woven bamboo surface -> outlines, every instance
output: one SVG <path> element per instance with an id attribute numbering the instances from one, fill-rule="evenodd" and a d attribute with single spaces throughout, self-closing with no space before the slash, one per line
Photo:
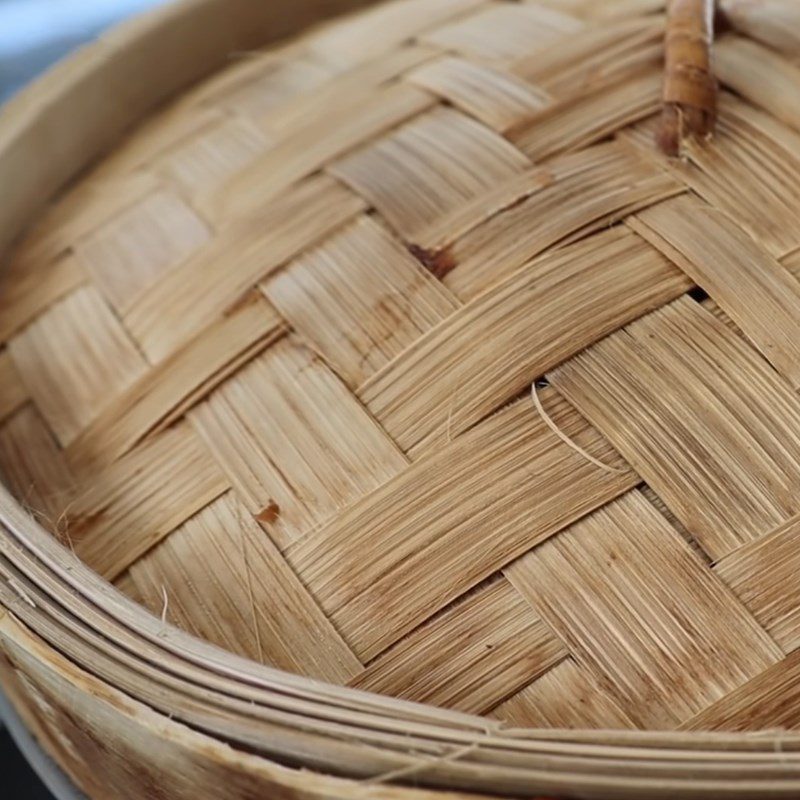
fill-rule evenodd
<path id="1" fill-rule="evenodd" d="M 0 293 L 0 473 L 19 501 L 88 565 L 162 619 L 241 656 L 304 676 L 482 715 L 515 727 L 726 730 L 800 727 L 800 571 L 800 8 L 796 3 L 734 4 L 714 55 L 722 90 L 715 140 L 687 143 L 682 161 L 666 160 L 653 145 L 661 88 L 663 2 L 400 0 L 262 53 L 249 53 L 154 116 L 48 210 L 6 263 Z"/>

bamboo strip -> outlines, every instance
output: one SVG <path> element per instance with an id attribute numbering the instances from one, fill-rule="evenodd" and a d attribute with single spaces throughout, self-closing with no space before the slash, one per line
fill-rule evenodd
<path id="1" fill-rule="evenodd" d="M 205 107 L 190 107 L 184 99 L 180 99 L 152 117 L 143 121 L 121 139 L 114 149 L 92 172 L 93 180 L 108 184 L 128 181 L 139 173 L 152 174 L 151 165 L 172 148 L 179 147 L 185 141 L 196 135 L 205 128 L 213 125 L 224 118 L 220 109 Z"/>
<path id="2" fill-rule="evenodd" d="M 528 728 L 595 728 L 607 730 L 618 728 L 635 728 L 634 724 L 601 686 L 588 669 L 579 665 L 573 658 L 567 658 L 507 700 L 493 711 L 492 715 L 512 725 Z M 566 696 L 570 702 L 563 701 Z"/>
<path id="3" fill-rule="evenodd" d="M 75 481 L 62 452 L 57 446 L 47 425 L 32 405 L 25 405 L 0 424 L 0 473 L 4 485 L 16 496 L 23 507 L 39 520 L 46 529 L 59 535 L 63 529 L 62 515 L 75 491 Z"/>
<path id="4" fill-rule="evenodd" d="M 450 51 L 488 61 L 511 61 L 544 46 L 565 35 L 580 30 L 582 23 L 573 16 L 533 3 L 515 4 L 493 3 L 461 20 L 456 20 L 420 37 L 422 41 Z"/>
<path id="5" fill-rule="evenodd" d="M 800 640 L 800 612 L 793 600 L 797 578 L 799 519 L 792 518 L 765 536 L 741 547 L 721 559 L 715 566 L 715 573 L 727 583 L 760 623 L 787 653 L 796 649 Z"/>
<path id="6" fill-rule="evenodd" d="M 262 284 L 262 290 L 293 328 L 317 349 L 348 385 L 354 388 L 415 342 L 423 334 L 456 310 L 461 304 L 412 257 L 384 228 L 367 216 L 362 216 L 314 249 L 302 255 L 273 278 Z"/>
<path id="7" fill-rule="evenodd" d="M 547 169 L 552 179 L 524 200 L 478 225 L 457 240 L 447 252 L 447 258 L 454 265 L 443 281 L 460 299 L 469 300 L 499 280 L 513 273 L 526 262 L 560 241 L 577 234 L 584 235 L 605 226 L 635 210 L 660 201 L 684 190 L 672 178 L 631 154 L 626 148 L 615 144 L 604 144 L 548 162 Z"/>
<path id="8" fill-rule="evenodd" d="M 98 417 L 115 394 L 125 390 L 145 374 L 146 364 L 124 329 L 94 287 L 84 287 L 78 289 L 51 307 L 26 328 L 8 341 L 8 349 L 23 382 L 37 406 L 62 445 L 71 443 L 88 424 Z"/>
<path id="9" fill-rule="evenodd" d="M 723 0 L 722 8 L 727 21 L 734 29 L 775 49 L 782 51 L 791 57 L 795 57 L 800 50 L 800 7 L 792 0 L 762 0 L 756 3 L 733 0 Z"/>
<path id="10" fill-rule="evenodd" d="M 63 510 L 63 531 L 77 554 L 84 562 L 112 582 L 144 553 L 196 512 L 228 489 L 228 483 L 214 461 L 187 426 L 181 425 L 156 437 L 97 476 L 88 488 Z"/>
<path id="11" fill-rule="evenodd" d="M 632 227 L 678 265 L 726 311 L 762 354 L 796 389 L 800 388 L 800 283 L 777 261 L 768 255 L 724 215 L 706 204 L 687 197 L 676 198 L 639 213 L 631 222 Z"/>
<path id="12" fill-rule="evenodd" d="M 422 88 L 438 95 L 486 125 L 501 133 L 506 131 L 534 114 L 551 101 L 547 93 L 507 72 L 461 58 L 447 56 L 428 63 L 410 73 L 407 80 Z"/>
<path id="13" fill-rule="evenodd" d="M 439 49 L 413 42 L 407 43 L 395 50 L 380 54 L 377 58 L 354 66 L 336 75 L 314 90 L 308 91 L 273 109 L 259 120 L 259 125 L 271 135 L 283 140 L 295 132 L 301 132 L 307 125 L 309 119 L 324 118 L 341 112 L 343 107 L 357 108 L 372 97 L 382 87 L 389 85 L 420 64 L 427 62 L 439 55 Z"/>
<path id="14" fill-rule="evenodd" d="M 628 18 L 633 15 L 645 15 L 664 12 L 668 0 L 608 0 L 601 5 L 591 0 L 584 0 L 584 6 L 582 10 L 582 16 L 589 19 L 612 20 L 623 18 Z"/>
<path id="15" fill-rule="evenodd" d="M 40 218 L 31 234 L 13 254 L 14 260 L 20 262 L 20 268 L 28 269 L 32 265 L 53 260 L 61 256 L 78 241 L 134 204 L 159 188 L 157 181 L 150 173 L 138 171 L 114 182 L 114 191 L 109 198 L 103 190 L 106 185 L 102 179 L 85 181 L 49 206 Z"/>
<path id="16" fill-rule="evenodd" d="M 612 85 L 656 67 L 662 61 L 664 24 L 663 17 L 635 17 L 585 27 L 566 38 L 562 37 L 554 44 L 515 61 L 511 68 L 514 73 L 559 99 L 588 92 L 605 84 Z"/>
<path id="17" fill-rule="evenodd" d="M 364 410 L 325 364 L 293 337 L 282 340 L 231 379 L 190 415 L 191 421 L 221 465 L 250 513 L 256 516 L 281 549 L 396 474 L 407 465 L 407 460 L 385 433 Z"/>
<path id="18" fill-rule="evenodd" d="M 416 242 L 409 247 L 413 253 L 434 276 L 440 279 L 446 278 L 448 273 L 457 266 L 446 249 L 459 238 L 501 212 L 524 200 L 553 182 L 553 173 L 546 167 L 534 167 L 518 172 L 510 178 L 486 189 L 472 199 L 455 207 L 449 212 L 430 221 L 416 233 Z"/>
<path id="19" fill-rule="evenodd" d="M 715 66 L 720 82 L 729 87 L 755 105 L 764 109 L 796 130 L 800 130 L 800 108 L 793 100 L 800 89 L 800 68 L 783 57 L 756 43 L 739 37 L 727 37 L 715 47 Z"/>
<path id="20" fill-rule="evenodd" d="M 504 570 L 513 585 L 555 631 L 637 726 L 654 728 L 671 727 L 685 721 L 782 658 L 780 650 L 649 503 L 636 490 L 599 509 Z M 700 638 L 691 631 L 703 631 Z"/>
<path id="21" fill-rule="evenodd" d="M 326 85 L 335 77 L 336 70 L 318 62 L 311 54 L 288 43 L 282 52 L 278 51 L 274 60 L 269 54 L 256 56 L 263 66 L 237 87 L 225 85 L 224 81 L 217 88 L 217 96 L 210 98 L 227 112 L 250 120 L 260 127 L 259 121 L 277 109 L 310 91 Z"/>
<path id="22" fill-rule="evenodd" d="M 254 123 L 245 118 L 237 117 L 222 117 L 169 149 L 154 162 L 153 169 L 167 181 L 176 185 L 185 197 L 197 202 L 196 198 L 211 195 L 234 175 L 245 169 L 272 146 L 274 140 Z"/>
<path id="23" fill-rule="evenodd" d="M 641 319 L 555 370 L 550 376 L 554 384 L 600 430 L 656 492 L 715 561 L 748 542 L 763 536 L 799 511 L 793 487 L 800 479 L 800 400 L 792 388 L 731 330 L 692 300 L 684 298 Z"/>
<path id="24" fill-rule="evenodd" d="M 530 162 L 503 138 L 484 126 L 460 114 L 445 108 L 438 108 L 416 118 L 391 134 L 331 165 L 328 171 L 343 181 L 378 210 L 389 223 L 410 242 L 424 244 L 425 230 L 482 195 L 484 191 L 530 167 Z M 409 163 L 413 164 L 417 180 L 408 182 Z"/>
<path id="25" fill-rule="evenodd" d="M 796 651 L 788 656 L 698 714 L 683 725 L 681 729 L 691 731 L 711 731 L 716 730 L 739 731 L 754 731 L 771 729 L 788 730 L 798 727 L 798 704 L 799 700 L 797 688 L 800 684 L 798 677 L 800 669 L 800 654 Z"/>
<path id="26" fill-rule="evenodd" d="M 273 201 L 298 181 L 322 168 L 329 162 L 434 105 L 435 101 L 431 95 L 407 84 L 396 84 L 376 89 L 357 108 L 345 107 L 332 114 L 329 109 L 320 109 L 312 116 L 305 119 L 302 129 L 291 131 L 286 138 L 277 143 L 245 171 L 233 176 L 219 190 L 203 201 L 203 205 L 216 219 L 231 220 L 254 211 L 269 201 Z"/>
<path id="27" fill-rule="evenodd" d="M 160 362 L 199 334 L 223 314 L 261 280 L 305 249 L 331 233 L 365 209 L 363 202 L 326 176 L 317 176 L 300 183 L 280 200 L 238 220 L 219 234 L 210 245 L 153 284 L 136 302 L 125 319 L 126 326 L 152 362 Z"/>
<path id="28" fill-rule="evenodd" d="M 800 142 L 798 134 L 772 117 L 738 100 L 724 92 L 720 99 L 721 117 L 717 126 L 713 149 L 693 141 L 684 141 L 681 160 L 658 159 L 661 164 L 714 207 L 724 211 L 776 258 L 780 258 L 800 244 L 794 221 L 800 211 L 800 194 L 797 189 L 800 178 L 800 160 L 797 155 Z M 652 146 L 653 126 L 649 123 L 640 128 L 622 134 L 622 138 L 637 145 L 641 153 L 652 159 L 659 156 Z"/>
<path id="29" fill-rule="evenodd" d="M 78 261 L 98 286 L 120 316 L 124 317 L 142 292 L 191 254 L 209 241 L 210 234 L 206 226 L 188 206 L 172 193 L 161 192 L 147 196 L 76 243 L 74 250 Z"/>
<path id="30" fill-rule="evenodd" d="M 586 147 L 606 138 L 622 127 L 629 125 L 653 114 L 659 107 L 660 72 L 650 70 L 633 80 L 628 80 L 599 91 L 578 95 L 550 105 L 509 132 L 509 138 L 523 152 L 537 163 L 556 155 Z"/>
<path id="31" fill-rule="evenodd" d="M 230 650 L 279 668 L 342 683 L 362 669 L 360 665 L 283 560 L 278 551 L 232 494 L 227 493 L 191 518 L 178 530 L 130 568 L 131 577 L 154 613 L 160 612 L 180 626 Z"/>
<path id="32" fill-rule="evenodd" d="M 289 562 L 360 658 L 371 659 L 444 605 L 565 525 L 631 487 L 637 479 L 630 471 L 599 468 L 554 434 L 527 400 L 514 404 L 397 475 L 322 527 L 292 545 L 287 552 Z M 614 468 L 622 464 L 595 431 L 554 393 L 545 394 L 546 411 L 566 436 Z M 487 529 L 491 530 L 492 547 L 486 548 Z"/>
<path id="33" fill-rule="evenodd" d="M 472 12 L 485 4 L 485 0 L 390 0 L 338 24 L 333 24 L 310 37 L 310 51 L 316 59 L 327 65 L 340 69 L 348 69 L 365 63 L 406 42 L 420 37 L 425 31 L 447 25 L 450 21 L 469 16 Z M 359 47 L 353 47 L 353 41 L 358 41 Z"/>
<path id="34" fill-rule="evenodd" d="M 0 424 L 17 409 L 29 398 L 23 385 L 12 360 L 7 350 L 3 349 L 0 353 Z"/>
<path id="35" fill-rule="evenodd" d="M 0 342 L 4 343 L 60 299 L 71 293 L 87 281 L 88 277 L 72 254 L 68 253 L 43 269 L 26 271 L 18 262 L 13 262 L 3 269 L 0 278 Z"/>
<path id="36" fill-rule="evenodd" d="M 473 713 L 486 713 L 502 699 L 549 670 L 566 656 L 565 649 L 506 580 L 501 579 L 475 591 L 424 624 L 372 662 L 367 669 L 352 679 L 349 685 L 365 690 L 453 708 Z"/>
<path id="37" fill-rule="evenodd" d="M 163 429 L 174 422 L 256 354 L 281 337 L 286 329 L 284 321 L 260 295 L 254 293 L 245 302 L 207 327 L 198 337 L 147 372 L 125 391 L 117 395 L 95 419 L 69 444 L 68 453 L 71 463 L 81 472 L 90 473 L 110 463 L 127 452 L 147 436 Z"/>
<path id="38" fill-rule="evenodd" d="M 616 228 L 540 257 L 482 294 L 427 333 L 360 387 L 359 397 L 402 448 L 416 456 L 465 431 L 496 408 L 515 397 L 542 374 L 615 329 L 681 295 L 691 284 L 664 258 L 636 236 Z M 475 336 L 483 345 L 475 348 Z"/>

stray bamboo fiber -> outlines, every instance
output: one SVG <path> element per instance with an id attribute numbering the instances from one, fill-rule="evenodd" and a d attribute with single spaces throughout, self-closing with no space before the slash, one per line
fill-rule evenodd
<path id="1" fill-rule="evenodd" d="M 302 0 L 189 0 L 105 37 L 12 104 L 0 119 L 0 182 L 15 189 L 0 207 L 0 242 L 8 244 L 0 284 L 0 681 L 38 739 L 91 800 L 292 798 L 298 800 L 459 800 L 509 797 L 670 798 L 800 797 L 800 111 L 800 18 L 793 0 L 720 4 L 727 23 L 711 47 L 712 3 L 650 0 Z M 322 15 L 359 11 L 321 26 Z"/>

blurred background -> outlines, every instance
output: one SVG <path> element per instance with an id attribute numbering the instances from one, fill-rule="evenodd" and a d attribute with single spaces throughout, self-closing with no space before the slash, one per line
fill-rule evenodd
<path id="1" fill-rule="evenodd" d="M 82 43 L 94 37 L 104 29 L 123 18 L 157 5 L 163 4 L 166 0 L 0 0 L 0 104 L 7 99 L 33 77 Z"/>
<path id="2" fill-rule="evenodd" d="M 161 4 L 167 0 L 0 0 L 0 105 L 40 73 L 83 43 L 94 38 L 105 29 L 124 18 Z M 0 718 L 0 774 L 2 781 L 0 796 L 12 800 L 51 800 L 52 796 L 44 787 L 15 746 L 9 731 Z"/>

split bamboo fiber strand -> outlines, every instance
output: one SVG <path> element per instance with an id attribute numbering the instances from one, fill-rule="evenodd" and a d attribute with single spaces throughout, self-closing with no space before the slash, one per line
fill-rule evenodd
<path id="1" fill-rule="evenodd" d="M 19 511 L 0 550 L 0 641 L 14 670 L 36 685 L 35 635 L 137 701 L 249 751 L 366 780 L 434 785 L 506 794 L 591 788 L 600 796 L 693 790 L 700 796 L 796 792 L 799 738 L 728 734 L 800 727 L 800 283 L 800 15 L 791 0 L 729 5 L 710 60 L 713 3 L 644 1 L 395 0 L 236 61 L 143 123 L 50 207 L 7 260 L 0 290 L 0 473 L 9 492 L 52 536 L 14 534 L 31 524 Z M 598 771 L 597 760 L 612 746 L 630 747 L 636 758 Z M 355 694 L 307 678 L 384 695 Z M 109 595 L 106 580 L 134 601 Z"/>

